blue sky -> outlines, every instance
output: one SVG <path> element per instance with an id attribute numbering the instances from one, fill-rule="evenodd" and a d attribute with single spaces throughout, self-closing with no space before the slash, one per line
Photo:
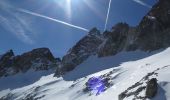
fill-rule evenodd
<path id="1" fill-rule="evenodd" d="M 20 54 L 24 52 L 29 51 L 35 48 L 44 47 L 48 47 L 56 57 L 61 57 L 78 41 L 88 33 L 82 30 L 78 29 L 47 19 L 20 11 L 20 9 L 23 9 L 55 19 L 59 20 L 85 28 L 89 30 L 94 27 L 96 27 L 102 31 L 103 31 L 105 23 L 109 2 L 109 0 L 70 0 L 70 4 L 65 0 L 0 0 L 0 53 L 3 53 L 10 49 L 14 50 L 15 54 Z M 145 14 L 150 10 L 150 6 L 156 3 L 157 0 L 112 0 L 110 12 L 107 27 L 108 31 L 114 25 L 119 22 L 125 22 L 132 26 L 137 25 Z"/>

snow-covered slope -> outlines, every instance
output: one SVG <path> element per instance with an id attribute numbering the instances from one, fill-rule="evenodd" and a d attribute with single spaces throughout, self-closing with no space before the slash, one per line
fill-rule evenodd
<path id="1" fill-rule="evenodd" d="M 14 89 L 28 85 L 29 85 L 37 81 L 43 76 L 45 76 L 53 73 L 54 72 L 53 70 L 43 71 L 37 71 L 35 72 L 34 70 L 30 70 L 26 73 L 20 73 L 12 76 L 6 77 L 4 77 L 0 78 L 0 90 L 3 90 L 8 88 L 13 89 Z"/>
<path id="2" fill-rule="evenodd" d="M 120 53 L 115 56 L 113 56 L 102 58 L 97 58 L 96 56 L 92 56 L 83 63 L 67 74 L 62 78 L 53 77 L 54 74 L 49 75 L 41 77 L 38 81 L 30 85 L 24 86 L 24 87 L 11 90 L 11 89 L 2 90 L 0 93 L 0 98 L 7 100 L 27 100 L 25 99 L 32 100 L 118 100 L 118 95 L 125 91 L 128 93 L 134 91 L 140 87 L 139 85 L 135 87 L 134 84 L 138 82 L 138 83 L 143 82 L 141 86 L 146 86 L 145 79 L 150 79 L 154 77 L 157 78 L 159 86 L 158 92 L 155 98 L 151 100 L 170 100 L 170 80 L 169 75 L 170 77 L 170 48 L 165 50 L 158 53 L 146 53 L 138 51 L 134 52 L 128 52 Z M 103 75 L 105 74 L 110 76 L 112 85 L 104 92 L 96 96 L 96 94 L 92 92 L 87 92 L 83 91 L 86 87 L 85 83 L 87 82 L 90 77 Z M 122 100 L 131 100 L 136 97 L 132 94 Z M 143 96 L 145 92 L 144 88 L 137 96 Z M 6 84 L 0 84 L 2 88 Z M 133 88 L 127 90 L 130 86 L 133 86 Z M 11 78 L 17 76 L 10 76 Z M 13 85 L 12 81 L 10 85 Z M 0 80 L 2 83 L 2 78 Z"/>

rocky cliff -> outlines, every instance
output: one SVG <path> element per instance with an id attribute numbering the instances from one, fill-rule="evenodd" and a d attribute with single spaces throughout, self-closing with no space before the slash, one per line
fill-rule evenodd
<path id="1" fill-rule="evenodd" d="M 96 54 L 96 52 L 99 46 L 102 42 L 103 41 L 102 34 L 100 34 L 100 31 L 95 28 L 93 28 L 89 33 L 88 35 L 84 37 L 74 46 L 69 50 L 67 54 L 63 57 L 62 62 L 60 66 L 59 70 L 57 70 L 56 75 L 64 74 L 66 72 L 73 70 L 76 66 L 80 64 L 85 60 L 91 55 Z"/>
<path id="2" fill-rule="evenodd" d="M 159 0 L 159 2 L 153 6 L 150 12 L 145 16 L 144 17 L 137 28 L 137 32 L 138 36 L 136 42 L 138 46 L 140 49 L 150 51 L 168 47 L 170 44 L 170 39 L 169 41 L 170 33 L 170 1 L 168 0 Z"/>
<path id="3" fill-rule="evenodd" d="M 39 71 L 40 70 L 48 70 L 52 68 L 56 68 L 59 63 L 59 60 L 56 60 L 48 48 L 37 48 L 39 49 L 35 49 L 29 52 L 25 53 L 24 54 L 15 56 L 12 50 L 9 51 L 1 56 L 0 61 L 0 77 L 4 76 L 8 76 L 16 74 L 20 72 L 24 73 L 25 72 L 29 70 Z"/>

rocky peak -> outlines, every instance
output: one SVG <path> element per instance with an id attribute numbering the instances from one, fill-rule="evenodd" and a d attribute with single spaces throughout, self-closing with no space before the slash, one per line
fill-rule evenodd
<path id="1" fill-rule="evenodd" d="M 126 42 L 128 36 L 129 28 L 130 28 L 128 24 L 124 23 L 119 23 L 117 24 L 113 27 L 111 32 L 107 31 L 103 33 L 105 34 L 103 34 L 105 39 L 102 44 L 102 47 L 101 45 L 98 52 L 98 56 L 101 57 L 113 55 L 122 50 L 123 49 Z"/>
<path id="2" fill-rule="evenodd" d="M 23 71 L 27 71 L 28 69 L 32 68 L 36 70 L 48 70 L 50 66 L 47 65 L 49 65 L 53 62 L 55 62 L 55 58 L 54 57 L 48 48 L 37 48 L 39 49 L 35 49 L 29 52 L 23 54 L 14 58 L 18 68 L 19 68 Z"/>
<path id="3" fill-rule="evenodd" d="M 3 66 L 9 66 L 11 64 L 9 63 L 7 62 L 11 62 L 9 61 L 13 58 L 11 57 L 15 57 L 14 56 L 13 50 L 9 50 L 9 51 L 2 55 L 0 59 L 0 68 Z"/>
<path id="4" fill-rule="evenodd" d="M 119 23 L 115 25 L 112 29 L 111 34 L 110 34 L 113 41 L 118 41 L 122 39 L 120 38 L 126 37 L 128 35 L 129 25 L 125 23 Z"/>
<path id="5" fill-rule="evenodd" d="M 170 31 L 169 33 L 170 27 L 170 1 L 168 0 L 159 0 L 159 2 L 153 6 L 151 10 L 148 13 L 142 20 L 137 28 L 138 39 L 137 39 L 136 43 L 138 43 L 139 48 L 146 51 L 151 51 L 156 50 L 162 48 L 166 48 L 170 43 L 169 39 L 166 38 L 170 36 Z"/>
<path id="6" fill-rule="evenodd" d="M 141 31 L 142 33 L 155 32 L 159 32 L 164 30 L 170 27 L 170 2 L 169 0 L 159 0 L 159 2 L 155 5 L 154 5 L 149 13 L 145 16 L 144 17 L 140 23 L 139 26 L 140 29 L 141 27 Z"/>
<path id="7" fill-rule="evenodd" d="M 35 49 L 29 52 L 27 52 L 21 55 L 14 56 L 14 54 L 12 50 L 11 50 L 5 54 L 4 54 L 0 60 L 0 77 L 5 76 L 7 76 L 19 73 L 19 72 L 23 72 L 23 73 L 31 69 L 35 71 L 42 70 L 49 70 L 49 69 L 57 67 L 59 65 L 57 65 L 58 63 L 48 48 L 37 48 L 39 49 Z"/>
<path id="8" fill-rule="evenodd" d="M 126 23 L 121 23 L 123 22 L 119 23 L 112 27 L 112 31 L 116 33 L 116 32 L 120 33 L 121 31 L 123 33 L 127 31 L 129 27 L 130 26 Z"/>
<path id="9" fill-rule="evenodd" d="M 51 52 L 48 48 L 39 48 L 37 49 L 33 49 L 32 51 L 25 53 L 21 55 L 22 57 L 29 58 L 33 60 L 39 58 L 45 58 L 50 60 L 51 61 L 55 59 Z"/>
<path id="10" fill-rule="evenodd" d="M 91 55 L 96 53 L 98 47 L 102 42 L 102 35 L 101 35 L 99 30 L 97 28 L 93 28 L 89 33 L 89 34 L 84 37 L 74 46 L 69 51 L 63 58 L 62 61 L 61 68 L 60 70 L 62 71 L 57 71 L 56 74 L 60 74 L 57 72 L 62 72 L 63 75 L 66 72 L 73 70 L 76 66 L 80 64 L 85 60 Z"/>
<path id="11" fill-rule="evenodd" d="M 88 35 L 92 36 L 99 35 L 100 35 L 100 31 L 95 27 L 91 29 Z"/>
<path id="12" fill-rule="evenodd" d="M 14 53 L 13 50 L 10 50 L 5 53 L 6 54 L 1 55 L 1 59 L 0 60 L 3 59 L 7 59 L 12 57 L 13 55 L 14 57 Z"/>
<path id="13" fill-rule="evenodd" d="M 103 36 L 106 38 L 110 37 L 113 38 L 117 38 L 117 36 L 126 35 L 125 33 L 127 33 L 129 29 L 129 25 L 126 23 L 121 23 L 123 22 L 119 23 L 114 26 L 113 26 L 111 31 L 107 31 L 107 29 L 103 34 Z"/>
<path id="14" fill-rule="evenodd" d="M 170 37 L 170 1 L 168 0 L 159 0 L 159 2 L 155 4 L 146 16 L 145 15 L 137 27 L 130 27 L 128 24 L 124 23 L 119 23 L 114 26 L 111 31 L 104 32 L 104 36 L 105 40 L 98 52 L 99 57 L 109 56 L 114 55 L 124 50 L 127 51 L 133 51 L 139 49 L 145 51 L 151 51 L 156 50 L 170 46 L 170 39 L 167 38 Z"/>

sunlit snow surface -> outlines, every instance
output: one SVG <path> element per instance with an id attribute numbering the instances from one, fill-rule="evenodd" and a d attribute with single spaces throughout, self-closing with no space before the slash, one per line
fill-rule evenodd
<path id="1" fill-rule="evenodd" d="M 35 82 L 29 85 L 24 86 L 16 89 L 10 89 L 2 90 L 0 93 L 0 98 L 8 95 L 8 97 L 12 100 L 21 100 L 29 97 L 29 96 L 35 99 L 42 100 L 118 100 L 118 95 L 134 84 L 139 81 L 145 76 L 149 73 L 152 72 L 157 69 L 160 68 L 156 73 L 159 75 L 155 76 L 151 76 L 150 78 L 156 78 L 158 79 L 159 87 L 158 93 L 155 98 L 151 99 L 154 100 L 170 100 L 170 67 L 163 67 L 165 66 L 169 66 L 170 64 L 170 48 L 167 49 L 154 54 L 146 53 L 138 51 L 134 52 L 126 52 L 118 54 L 114 56 L 107 57 L 101 58 L 97 58 L 97 56 L 92 56 L 83 63 L 81 65 L 77 66 L 75 70 L 67 74 L 62 78 L 57 78 L 52 76 L 55 74 L 48 75 L 42 77 Z M 86 85 L 85 85 L 91 77 L 97 77 L 106 73 L 110 73 L 108 72 L 113 71 L 112 75 L 111 73 L 111 78 L 113 82 L 113 86 L 108 89 L 105 91 L 100 93 L 100 95 L 92 94 L 83 92 L 83 88 L 84 89 Z M 131 100 L 135 97 L 131 96 L 124 99 L 125 100 Z M 11 82 L 11 85 L 16 85 L 12 83 L 15 80 L 10 80 L 10 77 L 8 81 L 9 82 Z M 2 87 L 6 85 L 5 84 L 1 84 L 1 78 L 0 80 L 0 84 Z M 144 95 L 144 91 L 143 91 L 138 95 Z M 11 76 L 12 79 L 12 77 L 17 79 L 17 75 L 15 76 Z M 136 89 L 135 87 L 132 91 Z M 31 72 L 30 77 L 32 73 Z"/>

